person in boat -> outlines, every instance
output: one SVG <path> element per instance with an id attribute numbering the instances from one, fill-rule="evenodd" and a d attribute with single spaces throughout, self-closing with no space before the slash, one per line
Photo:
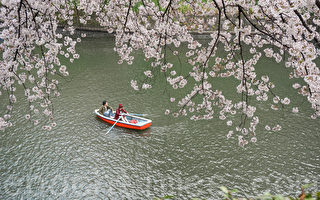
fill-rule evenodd
<path id="1" fill-rule="evenodd" d="M 113 107 L 112 109 L 112 107 L 108 105 L 108 102 L 104 100 L 102 104 L 102 105 L 98 111 L 99 113 L 103 115 L 108 117 L 112 116 Z"/>
<path id="2" fill-rule="evenodd" d="M 122 113 L 126 113 L 128 112 L 123 109 L 123 105 L 121 104 L 119 104 L 119 106 L 117 110 L 116 111 L 114 119 L 118 120 L 119 118 L 120 117 L 121 117 L 120 120 L 127 122 L 128 122 L 128 121 L 125 116 L 121 115 Z"/>

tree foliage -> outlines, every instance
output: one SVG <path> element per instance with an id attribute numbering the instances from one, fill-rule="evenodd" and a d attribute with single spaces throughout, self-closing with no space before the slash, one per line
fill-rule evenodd
<path id="1" fill-rule="evenodd" d="M 60 62 L 61 55 L 72 62 L 79 57 L 75 49 L 76 43 L 82 40 L 73 36 L 76 27 L 86 26 L 88 22 L 93 21 L 115 36 L 115 50 L 119 56 L 119 63 L 132 64 L 134 59 L 133 51 L 139 50 L 143 52 L 146 61 L 150 63 L 150 69 L 145 71 L 146 80 L 152 79 L 155 72 L 163 73 L 168 84 L 174 89 L 181 89 L 191 84 L 190 89 L 184 97 L 178 100 L 174 96 L 169 99 L 178 105 L 178 111 L 166 110 L 165 114 L 180 115 L 188 115 L 192 120 L 211 119 L 216 115 L 231 127 L 227 137 L 231 137 L 235 131 L 239 132 L 238 139 L 240 145 L 246 145 L 249 141 L 256 142 L 256 129 L 260 120 L 252 101 L 265 102 L 269 99 L 273 101 L 271 108 L 275 110 L 284 105 L 290 104 L 290 99 L 272 92 L 275 86 L 268 75 L 258 76 L 256 72 L 256 65 L 263 56 L 274 59 L 277 63 L 282 63 L 291 71 L 287 78 L 298 80 L 292 87 L 297 88 L 297 93 L 306 97 L 314 111 L 311 118 L 316 119 L 320 114 L 320 73 L 315 61 L 319 54 L 320 0 L 144 0 L 79 0 L 75 1 L 43 0 L 2 0 L 0 9 L 1 21 L 1 44 L 2 58 L 0 62 L 0 94 L 8 94 L 7 112 L 0 119 L 0 130 L 10 126 L 10 112 L 17 99 L 15 94 L 16 88 L 22 86 L 31 111 L 25 117 L 37 124 L 39 112 L 53 119 L 52 97 L 60 95 L 56 76 L 68 76 L 67 67 Z M 239 82 L 234 91 L 242 96 L 238 102 L 226 98 L 223 92 L 214 88 L 211 81 L 217 78 L 230 78 Z M 168 58 L 169 53 L 179 57 L 184 57 L 191 67 L 186 75 L 177 75 L 174 65 Z M 205 46 L 192 36 L 193 32 L 210 34 L 210 41 Z M 149 89 L 153 86 L 147 81 L 141 83 L 132 79 L 131 84 L 135 90 Z M 234 124 L 230 116 L 239 113 L 241 120 L 240 124 Z M 263 122 L 267 130 L 271 129 L 275 131 L 282 129 L 280 125 L 272 127 Z M 180 52 L 180 47 L 184 43 L 188 49 L 186 53 Z M 63 34 L 58 31 L 58 25 L 64 25 Z M 51 123 L 43 128 L 49 129 L 56 124 Z M 293 107 L 292 112 L 299 112 L 299 107 Z M 224 56 L 219 55 L 218 49 L 225 52 Z M 297 82 L 303 79 L 303 84 Z"/>

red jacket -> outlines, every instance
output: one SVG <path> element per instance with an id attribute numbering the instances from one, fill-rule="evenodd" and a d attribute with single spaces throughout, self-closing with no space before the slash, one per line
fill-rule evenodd
<path id="1" fill-rule="evenodd" d="M 124 112 L 125 113 L 127 113 L 127 111 L 126 111 L 122 108 L 118 108 L 116 111 L 114 119 L 118 120 L 117 119 L 119 118 L 120 114 Z"/>

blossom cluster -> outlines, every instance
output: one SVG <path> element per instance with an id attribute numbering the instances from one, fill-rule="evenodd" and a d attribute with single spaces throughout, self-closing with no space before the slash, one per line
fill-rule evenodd
<path id="1" fill-rule="evenodd" d="M 31 120 L 35 125 L 39 124 L 39 120 L 42 114 L 52 122 L 53 118 L 52 98 L 61 95 L 58 86 L 58 76 L 69 76 L 66 65 L 61 64 L 61 56 L 63 56 L 72 62 L 80 57 L 76 52 L 75 46 L 77 42 L 66 34 L 58 30 L 58 20 L 64 20 L 71 26 L 66 28 L 71 34 L 75 33 L 72 27 L 73 15 L 73 10 L 70 5 L 59 1 L 39 1 L 23 0 L 19 1 L 11 0 L 8 1 L 1 1 L 0 8 L 1 23 L 0 28 L 1 32 L 0 37 L 3 41 L 0 46 L 2 52 L 0 80 L 0 94 L 4 95 L 3 90 L 8 94 L 9 102 L 6 113 L 12 112 L 12 105 L 19 101 L 16 96 L 16 89 L 22 86 L 25 95 L 25 99 L 29 102 L 29 114 L 25 115 L 26 120 Z M 0 117 L 0 129 L 10 126 L 10 113 Z M 46 127 L 52 127 L 53 121 L 50 125 L 46 125 Z"/>
<path id="2" fill-rule="evenodd" d="M 257 125 L 261 122 L 256 114 L 257 107 L 249 104 L 249 100 L 255 99 L 266 104 L 270 104 L 270 110 L 280 110 L 291 103 L 290 98 L 274 93 L 275 84 L 271 81 L 272 77 L 265 75 L 258 77 L 255 67 L 262 57 L 272 58 L 278 63 L 285 62 L 285 67 L 293 69 L 288 78 L 295 78 L 305 80 L 305 86 L 294 85 L 299 94 L 306 96 L 315 112 L 310 118 L 317 118 L 320 114 L 320 99 L 319 95 L 320 85 L 320 72 L 314 61 L 319 56 L 320 36 L 317 30 L 320 24 L 318 19 L 320 15 L 320 8 L 315 1 L 287 1 L 283 0 L 269 1 L 226 1 L 222 0 L 216 1 L 193 1 L 183 2 L 169 0 L 161 1 L 165 9 L 159 9 L 152 3 L 141 4 L 137 13 L 131 11 L 125 22 L 136 23 L 135 26 L 128 26 L 119 31 L 122 41 L 126 36 L 126 43 L 138 49 L 142 49 L 147 60 L 154 58 L 153 68 L 159 67 L 159 71 L 166 73 L 166 81 L 175 89 L 183 89 L 189 82 L 196 85 L 176 104 L 181 108 L 177 113 L 166 109 L 165 114 L 170 114 L 174 116 L 191 114 L 191 120 L 212 119 L 216 114 L 220 120 L 226 120 L 227 126 L 235 126 L 235 130 L 241 134 L 238 138 L 240 146 L 248 143 L 257 141 L 256 133 Z M 188 64 L 192 66 L 186 75 L 177 74 L 175 69 L 170 71 L 165 67 L 167 60 L 166 51 L 180 51 L 174 48 L 185 42 L 188 49 L 185 55 Z M 229 78 L 234 77 L 240 83 L 235 87 L 237 93 L 241 94 L 241 101 L 235 102 L 226 98 L 221 91 L 217 90 L 212 83 L 215 78 Z M 192 36 L 188 30 L 196 30 L 200 33 L 204 31 L 204 26 L 212 26 L 210 34 L 211 40 L 207 45 L 203 45 Z M 195 16 L 192 27 L 187 27 L 189 16 Z M 234 116 L 238 112 L 241 119 L 239 124 L 234 123 Z M 299 112 L 299 107 L 293 107 L 291 112 L 295 113 Z M 275 131 L 281 130 L 281 125 L 269 129 Z M 227 56 L 219 56 L 220 48 L 225 52 Z M 235 131 L 230 131 L 226 137 L 231 137 Z M 208 19 L 205 25 L 203 19 L 204 15 Z M 176 102 L 174 97 L 170 97 L 170 102 Z M 137 23 L 137 19 L 143 21 L 143 24 Z M 181 12 L 182 7 L 187 9 Z M 244 50 L 249 46 L 249 51 Z M 120 50 L 119 55 L 124 52 Z"/>
<path id="3" fill-rule="evenodd" d="M 231 137 L 235 131 L 239 133 L 238 140 L 240 145 L 257 141 L 256 132 L 260 120 L 256 113 L 257 107 L 250 104 L 252 99 L 270 105 L 270 109 L 277 110 L 292 103 L 290 99 L 274 93 L 275 85 L 269 75 L 257 76 L 256 66 L 262 57 L 273 59 L 278 63 L 291 70 L 288 79 L 301 79 L 304 83 L 294 84 L 293 88 L 297 89 L 297 93 L 306 97 L 314 111 L 311 118 L 320 117 L 320 73 L 315 61 L 319 55 L 320 37 L 319 30 L 320 4 L 318 0 L 267 0 L 263 1 L 249 0 L 214 0 L 210 1 L 194 0 L 187 1 L 171 0 L 152 1 L 146 0 L 123 0 L 111 1 L 95 0 L 65 1 L 7 0 L 1 2 L 0 14 L 1 18 L 0 30 L 3 41 L 0 45 L 2 52 L 0 83 L 1 87 L 0 94 L 8 90 L 9 106 L 18 101 L 15 95 L 16 86 L 22 85 L 28 101 L 33 105 L 31 115 L 25 118 L 32 120 L 35 113 L 42 113 L 52 119 L 51 96 L 59 96 L 57 75 L 68 76 L 67 66 L 60 63 L 61 55 L 72 62 L 79 57 L 74 46 L 82 39 L 69 36 L 74 34 L 76 26 L 86 25 L 88 21 L 95 20 L 103 28 L 116 36 L 114 49 L 119 55 L 119 63 L 133 64 L 134 56 L 133 52 L 140 50 L 151 67 L 144 72 L 146 82 L 131 81 L 131 85 L 135 90 L 152 88 L 149 79 L 155 78 L 153 72 L 158 71 L 165 74 L 166 82 L 175 90 L 182 89 L 189 90 L 184 97 L 177 101 L 170 95 L 170 101 L 177 104 L 179 108 L 177 112 L 166 109 L 165 113 L 175 116 L 191 114 L 191 120 L 211 119 L 215 116 L 226 121 L 227 126 L 235 129 L 228 132 L 227 137 Z M 234 100 L 227 99 L 222 91 L 215 88 L 214 80 L 218 78 L 233 78 L 238 83 L 235 88 L 235 93 L 239 94 L 240 99 Z M 179 65 L 187 66 L 187 74 L 177 73 L 178 68 L 170 62 L 170 54 L 180 59 L 187 62 Z M 210 42 L 203 44 L 194 37 L 191 31 L 203 32 L 210 31 Z M 0 120 L 0 130 L 10 125 L 8 116 L 2 116 Z M 58 25 L 63 22 L 63 33 L 59 32 Z M 234 118 L 237 113 L 241 123 L 235 123 Z M 182 44 L 187 48 L 186 52 L 180 53 Z M 299 107 L 293 107 L 291 112 L 298 113 Z M 276 126 L 270 130 L 278 131 L 280 126 Z"/>

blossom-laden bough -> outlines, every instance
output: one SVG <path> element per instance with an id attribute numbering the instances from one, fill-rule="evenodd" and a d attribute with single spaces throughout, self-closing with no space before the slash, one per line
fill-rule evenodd
<path id="1" fill-rule="evenodd" d="M 1 5 L 1 38 L 4 40 L 1 44 L 2 55 L 0 76 L 1 92 L 7 92 L 9 98 L 8 111 L 12 110 L 12 104 L 16 102 L 15 92 L 17 85 L 22 85 L 27 99 L 30 105 L 30 114 L 25 117 L 32 120 L 37 112 L 42 112 L 51 119 L 53 115 L 52 96 L 59 96 L 58 83 L 55 76 L 68 76 L 66 66 L 61 64 L 58 55 L 63 55 L 72 62 L 79 57 L 75 50 L 76 43 L 82 39 L 71 37 L 66 34 L 73 35 L 76 27 L 85 26 L 90 21 L 95 21 L 104 29 L 115 35 L 115 50 L 119 56 L 119 63 L 133 64 L 135 50 L 143 51 L 146 62 L 150 63 L 150 68 L 145 72 L 146 80 L 154 79 L 153 73 L 163 73 L 168 83 L 174 89 L 186 88 L 187 84 L 194 84 L 186 95 L 178 101 L 178 112 L 166 110 L 165 114 L 182 115 L 190 115 L 191 120 L 212 119 L 216 112 L 221 120 L 226 120 L 227 126 L 236 126 L 235 130 L 239 132 L 238 139 L 240 145 L 246 145 L 249 141 L 256 142 L 256 128 L 259 122 L 255 106 L 250 104 L 249 98 L 264 102 L 271 98 L 273 99 L 272 109 L 276 110 L 290 103 L 290 99 L 276 94 L 273 89 L 275 85 L 271 82 L 268 75 L 258 76 L 256 72 L 256 66 L 262 56 L 273 58 L 278 63 L 283 62 L 291 71 L 289 78 L 304 79 L 304 85 L 297 83 L 293 85 L 301 95 L 306 96 L 315 112 L 310 118 L 317 118 L 320 114 L 320 73 L 315 61 L 319 54 L 320 38 L 319 34 L 320 16 L 320 0 L 157 0 L 79 0 L 75 1 L 41 0 L 2 0 Z M 237 81 L 236 92 L 242 95 L 238 102 L 227 99 L 222 91 L 215 89 L 211 82 L 216 78 L 233 78 Z M 168 58 L 169 53 L 181 58 L 185 57 L 190 67 L 189 73 L 185 75 L 177 74 L 174 65 Z M 210 34 L 210 42 L 204 45 L 195 39 L 193 32 Z M 148 89 L 153 86 L 147 81 L 140 83 L 132 79 L 131 84 L 135 90 Z M 0 128 L 3 129 L 9 125 L 10 114 L 7 114 L 0 118 Z M 240 124 L 235 124 L 229 117 L 238 113 L 242 116 Z M 181 54 L 179 46 L 186 44 L 188 51 Z M 273 127 L 266 125 L 265 129 L 281 130 L 280 124 Z M 58 30 L 58 25 L 63 25 L 65 33 L 61 34 Z M 233 130 L 229 130 L 227 137 L 233 136 Z M 298 112 L 300 108 L 294 107 L 292 112 Z M 175 97 L 171 97 L 169 101 L 176 102 Z M 50 130 L 52 124 L 45 127 Z M 226 55 L 219 55 L 222 50 Z"/>

